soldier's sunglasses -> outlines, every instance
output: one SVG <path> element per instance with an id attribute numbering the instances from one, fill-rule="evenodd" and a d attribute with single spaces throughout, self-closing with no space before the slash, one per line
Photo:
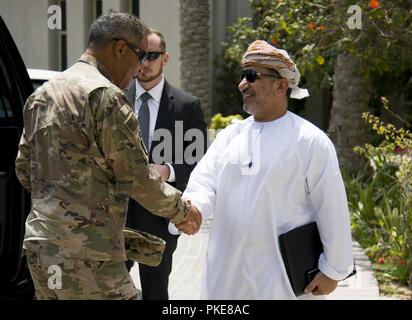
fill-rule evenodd
<path id="1" fill-rule="evenodd" d="M 257 70 L 251 69 L 245 69 L 240 72 L 240 80 L 242 80 L 245 78 L 250 83 L 254 83 L 256 80 L 257 79 L 263 76 L 271 77 L 279 79 L 281 79 L 281 77 L 277 75 L 271 74 L 266 74 L 255 71 Z"/>
<path id="2" fill-rule="evenodd" d="M 148 58 L 148 54 L 146 51 L 142 50 L 127 42 L 126 40 L 118 38 L 114 38 L 111 40 L 117 41 L 121 40 L 125 41 L 126 45 L 135 53 L 139 60 L 142 65 Z"/>
<path id="3" fill-rule="evenodd" d="M 159 58 L 160 55 L 166 53 L 164 52 L 148 52 L 147 55 L 147 60 L 149 61 L 153 61 Z"/>

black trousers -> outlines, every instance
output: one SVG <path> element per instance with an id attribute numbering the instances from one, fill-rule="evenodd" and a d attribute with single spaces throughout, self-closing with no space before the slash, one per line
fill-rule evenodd
<path id="1" fill-rule="evenodd" d="M 161 263 L 156 267 L 147 266 L 139 263 L 139 270 L 142 292 L 142 300 L 169 300 L 168 289 L 169 277 L 172 270 L 173 254 L 176 249 L 179 236 L 170 234 L 168 230 L 168 219 L 163 218 L 150 213 L 134 201 L 135 200 L 129 199 L 129 210 L 127 218 L 126 226 L 132 228 L 147 232 L 148 232 L 161 238 L 166 241 L 166 246 Z M 133 265 L 133 261 L 127 261 L 126 266 L 129 271 Z"/>

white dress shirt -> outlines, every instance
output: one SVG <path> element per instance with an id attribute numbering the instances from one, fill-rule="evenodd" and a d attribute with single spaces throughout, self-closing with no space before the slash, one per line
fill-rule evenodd
<path id="1" fill-rule="evenodd" d="M 149 136 L 148 149 L 150 150 L 153 138 L 156 122 L 159 110 L 160 102 L 164 86 L 164 77 L 163 75 L 161 81 L 155 86 L 147 92 L 151 95 L 152 99 L 148 99 L 148 104 L 150 115 Z M 142 87 L 138 81 L 135 81 L 136 91 L 135 97 L 134 112 L 136 117 L 138 118 L 140 107 L 142 103 L 141 95 L 147 91 Z M 168 163 L 166 163 L 170 170 L 170 174 L 167 180 L 169 182 L 175 182 L 175 172 L 173 167 Z"/>

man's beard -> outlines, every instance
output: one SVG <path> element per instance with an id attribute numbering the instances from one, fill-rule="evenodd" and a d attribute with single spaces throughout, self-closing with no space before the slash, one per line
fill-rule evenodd
<path id="1" fill-rule="evenodd" d="M 243 109 L 247 114 L 252 115 L 254 114 L 250 111 L 250 108 L 245 104 L 247 103 L 243 103 Z"/>
<path id="2" fill-rule="evenodd" d="M 142 78 L 141 74 L 140 77 L 138 72 L 137 78 L 139 82 L 141 82 L 145 83 L 153 81 L 155 79 L 160 76 L 161 73 L 162 75 L 162 71 L 163 67 L 161 65 L 161 69 L 160 67 L 159 72 L 155 75 L 148 78 L 144 77 Z"/>
<path id="3" fill-rule="evenodd" d="M 247 114 L 252 115 L 253 115 L 253 107 L 248 106 L 246 100 L 248 99 L 244 97 L 243 98 L 243 109 Z M 248 90 L 243 90 L 242 93 L 244 96 L 246 93 L 249 97 L 250 99 L 250 96 L 255 96 L 256 94 L 256 92 L 251 88 L 246 89 Z"/>

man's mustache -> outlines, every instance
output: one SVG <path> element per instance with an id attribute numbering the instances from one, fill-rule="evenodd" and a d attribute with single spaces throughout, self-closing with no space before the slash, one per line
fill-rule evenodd
<path id="1" fill-rule="evenodd" d="M 241 93 L 244 95 L 254 95 L 255 93 L 253 89 L 249 88 L 247 89 L 241 90 Z"/>

